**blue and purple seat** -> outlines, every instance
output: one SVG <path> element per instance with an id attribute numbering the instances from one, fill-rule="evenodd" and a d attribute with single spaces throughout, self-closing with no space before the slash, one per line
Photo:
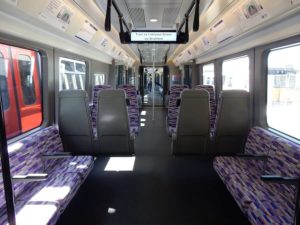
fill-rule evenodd
<path id="1" fill-rule="evenodd" d="M 73 156 L 55 157 L 55 154 L 63 152 L 63 148 L 60 136 L 58 130 L 53 126 L 39 130 L 39 131 L 15 143 L 11 144 L 8 148 L 10 163 L 10 167 L 12 176 L 21 175 L 47 173 L 49 177 L 45 180 L 37 181 L 26 181 L 13 179 L 13 184 L 17 224 L 55 224 L 57 220 L 88 175 L 93 166 L 94 159 L 90 156 Z M 7 224 L 7 219 L 3 189 L 2 176 L 0 179 L 0 224 Z"/>
<path id="2" fill-rule="evenodd" d="M 298 199 L 297 198 L 297 184 L 299 184 L 300 170 L 300 146 L 291 141 L 287 140 L 261 128 L 253 127 L 248 137 L 245 149 L 245 154 L 237 157 L 216 157 L 214 161 L 214 167 L 217 172 L 229 191 L 232 195 L 243 212 L 252 224 L 259 225 L 275 224 L 280 225 L 293 225 L 296 217 L 295 212 Z"/>
<path id="3" fill-rule="evenodd" d="M 128 107 L 127 107 L 129 119 L 130 129 L 131 134 L 138 134 L 140 129 L 140 122 L 139 107 L 136 87 L 132 85 L 121 85 L 117 88 L 123 90 L 124 90 L 126 94 L 126 98 L 128 98 L 130 103 Z"/>
<path id="4" fill-rule="evenodd" d="M 178 118 L 179 106 L 177 106 L 177 100 L 180 99 L 181 94 L 184 89 L 188 89 L 188 86 L 186 85 L 172 85 L 170 89 L 170 93 L 168 107 L 167 119 L 166 123 L 167 127 L 167 132 L 168 130 L 169 135 L 176 133 L 177 120 Z"/>

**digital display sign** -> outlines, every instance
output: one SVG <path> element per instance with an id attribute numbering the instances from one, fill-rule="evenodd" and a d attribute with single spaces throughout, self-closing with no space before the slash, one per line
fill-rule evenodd
<path id="1" fill-rule="evenodd" d="M 131 41 L 134 42 L 176 42 L 177 40 L 177 32 L 175 31 L 132 31 L 131 34 Z"/>

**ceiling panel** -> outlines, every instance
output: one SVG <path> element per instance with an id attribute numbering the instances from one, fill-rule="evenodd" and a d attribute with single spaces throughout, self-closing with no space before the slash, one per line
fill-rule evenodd
<path id="1" fill-rule="evenodd" d="M 141 29 L 139 30 L 147 29 L 151 30 L 152 29 L 176 29 L 176 23 L 180 23 L 184 17 L 184 16 L 193 0 L 116 0 L 117 4 L 124 16 L 125 22 L 132 24 L 132 29 Z M 147 63 L 151 63 L 153 58 L 154 53 L 155 63 L 163 63 L 165 55 L 168 54 L 168 56 L 172 55 L 175 49 L 179 45 L 171 44 L 155 44 L 157 45 L 149 44 L 131 44 L 129 45 L 138 57 L 139 55 L 138 48 L 142 52 L 142 56 Z M 105 15 L 106 13 L 107 0 L 94 0 Z M 118 17 L 114 9 L 112 9 L 112 24 L 115 28 L 119 29 L 119 24 Z M 213 0 L 200 0 L 200 10 L 203 10 L 202 5 L 206 5 L 206 2 L 210 2 Z M 155 18 L 159 21 L 155 23 L 150 22 L 150 18 Z M 191 24 L 188 28 L 192 29 Z M 192 15 L 191 20 L 194 19 Z M 156 51 L 152 51 L 153 48 Z"/>
<path id="2" fill-rule="evenodd" d="M 133 27 L 138 28 L 145 28 L 146 26 L 144 10 L 143 8 L 128 8 L 131 19 L 133 23 Z"/>

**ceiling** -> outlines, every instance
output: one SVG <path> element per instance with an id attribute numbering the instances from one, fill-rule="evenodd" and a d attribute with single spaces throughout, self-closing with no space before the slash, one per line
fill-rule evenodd
<path id="1" fill-rule="evenodd" d="M 129 25 L 133 29 L 143 30 L 144 29 L 150 30 L 161 29 L 169 29 L 173 30 L 176 29 L 176 25 L 180 24 L 184 16 L 193 0 L 117 0 L 116 2 L 120 10 L 123 14 L 125 20 Z M 172 44 L 130 44 L 129 46 L 138 57 L 141 51 L 144 64 L 152 64 L 154 59 L 154 63 L 161 64 L 164 62 L 166 55 L 170 56 L 178 45 Z M 113 8 L 111 17 L 112 25 L 119 31 L 119 25 L 118 16 L 115 10 Z M 104 15 L 106 14 L 107 0 L 95 0 L 95 2 Z M 213 0 L 200 0 L 200 13 L 210 5 Z M 149 21 L 152 18 L 159 20 L 154 23 Z M 190 31 L 192 27 L 192 22 L 190 22 Z M 194 19 L 192 15 L 191 20 Z"/>

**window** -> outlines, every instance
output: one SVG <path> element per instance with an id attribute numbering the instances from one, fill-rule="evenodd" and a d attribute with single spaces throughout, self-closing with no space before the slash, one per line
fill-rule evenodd
<path id="1" fill-rule="evenodd" d="M 7 76 L 8 76 L 7 69 L 7 60 L 5 60 L 3 55 L 0 51 L 0 87 L 2 100 L 3 108 L 4 111 L 8 109 L 9 107 L 9 97 L 8 89 Z"/>
<path id="2" fill-rule="evenodd" d="M 4 114 L 6 134 L 7 138 L 12 138 L 38 127 L 42 124 L 42 99 L 40 78 L 41 64 L 41 59 L 40 54 L 36 51 L 4 45 L 0 44 L 0 85 Z"/>
<path id="3" fill-rule="evenodd" d="M 93 86 L 100 85 L 104 85 L 105 83 L 105 74 L 101 74 L 95 73 L 93 76 Z"/>
<path id="4" fill-rule="evenodd" d="M 214 86 L 214 75 L 215 77 L 214 70 L 214 64 L 212 63 L 204 65 L 203 66 L 203 84 L 206 85 L 210 85 Z"/>
<path id="5" fill-rule="evenodd" d="M 59 75 L 60 73 L 59 80 L 59 90 L 76 90 L 78 89 L 85 90 L 86 74 L 86 65 L 84 61 L 81 61 L 64 58 L 60 57 L 59 61 L 60 63 L 60 68 Z"/>
<path id="6" fill-rule="evenodd" d="M 19 70 L 22 90 L 23 96 L 23 100 L 25 105 L 31 105 L 35 103 L 36 99 L 35 93 L 35 89 L 33 75 L 33 70 L 34 62 L 32 62 L 32 60 L 30 56 L 24 55 L 19 55 L 18 58 Z"/>
<path id="7" fill-rule="evenodd" d="M 271 50 L 268 56 L 268 70 L 267 113 L 267 122 L 269 126 L 296 138 L 300 139 L 300 117 L 299 119 L 300 111 L 300 63 L 299 59 L 300 55 L 300 43 Z"/>
<path id="8" fill-rule="evenodd" d="M 249 91 L 249 57 L 247 56 L 242 56 L 242 57 L 226 60 L 224 60 L 222 64 L 223 82 L 223 90 L 241 89 L 244 90 Z"/>

